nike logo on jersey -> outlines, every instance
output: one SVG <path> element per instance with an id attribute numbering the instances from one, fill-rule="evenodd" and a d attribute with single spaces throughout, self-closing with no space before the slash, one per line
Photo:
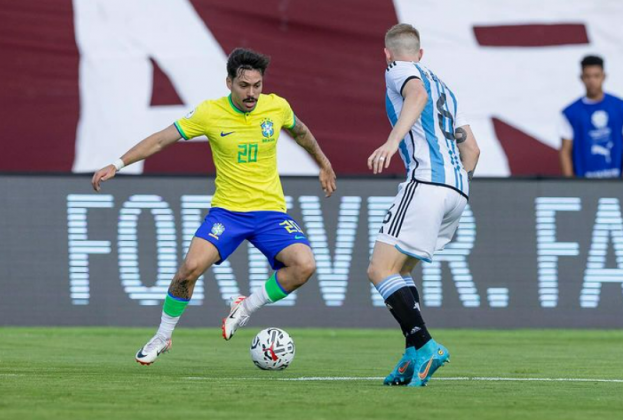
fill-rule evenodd
<path id="1" fill-rule="evenodd" d="M 306 237 L 301 235 L 296 235 L 295 238 L 295 239 L 299 240 L 297 239 L 303 239 Z"/>
<path id="2" fill-rule="evenodd" d="M 221 131 L 220 136 L 223 137 L 227 136 L 234 133 L 235 131 L 224 133 L 226 132 Z"/>

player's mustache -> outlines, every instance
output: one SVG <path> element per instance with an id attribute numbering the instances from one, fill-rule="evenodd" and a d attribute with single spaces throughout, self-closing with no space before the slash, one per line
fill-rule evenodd
<path id="1" fill-rule="evenodd" d="M 255 102 L 257 99 L 253 97 L 249 97 L 245 99 L 244 98 L 243 102 Z"/>

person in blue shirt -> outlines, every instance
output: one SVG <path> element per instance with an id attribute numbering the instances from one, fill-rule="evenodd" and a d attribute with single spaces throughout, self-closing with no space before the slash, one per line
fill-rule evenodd
<path id="1" fill-rule="evenodd" d="M 603 92 L 603 85 L 606 75 L 604 71 L 604 60 L 597 56 L 587 56 L 581 62 L 582 73 L 581 79 L 586 89 L 586 95 L 566 107 L 562 112 L 560 124 L 560 132 L 562 143 L 560 150 L 560 160 L 563 176 L 568 177 L 607 178 L 620 178 L 622 173 L 623 147 L 623 100 L 617 97 Z"/>

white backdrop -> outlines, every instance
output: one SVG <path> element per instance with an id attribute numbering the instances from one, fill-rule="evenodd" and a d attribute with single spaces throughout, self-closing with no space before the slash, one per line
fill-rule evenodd
<path id="1" fill-rule="evenodd" d="M 559 114 L 566 105 L 584 94 L 584 88 L 579 79 L 581 58 L 589 54 L 598 54 L 605 58 L 608 78 L 604 89 L 623 96 L 623 0 L 521 0 L 509 1 L 487 0 L 447 0 L 442 2 L 431 0 L 394 0 L 399 21 L 413 24 L 421 33 L 424 55 L 423 62 L 456 91 L 480 143 L 482 152 L 477 172 L 479 176 L 506 176 L 510 174 L 506 156 L 499 143 L 490 117 L 500 118 L 551 147 L 558 148 L 560 143 L 557 127 Z M 546 47 L 485 47 L 478 45 L 473 30 L 473 26 L 486 26 L 532 24 L 563 24 L 583 23 L 587 29 L 590 44 Z"/>
<path id="2" fill-rule="evenodd" d="M 92 172 L 112 162 L 141 139 L 164 128 L 183 116 L 205 99 L 222 97 L 230 93 L 225 84 L 226 54 L 188 0 L 74 0 L 74 17 L 77 43 L 80 54 L 80 74 L 79 78 L 81 110 L 76 139 L 76 153 L 73 168 L 73 172 Z M 280 173 L 294 175 L 315 175 L 318 171 L 315 162 L 286 133 L 282 133 L 279 140 L 278 159 Z M 149 57 L 154 59 L 170 79 L 186 106 L 179 105 L 150 107 L 153 82 L 153 72 Z M 124 169 L 124 173 L 143 173 L 143 161 Z"/>
<path id="3" fill-rule="evenodd" d="M 393 0 L 398 21 L 411 23 L 420 30 L 425 53 L 423 62 L 437 73 L 456 93 L 483 149 L 477 173 L 481 176 L 510 176 L 507 158 L 493 128 L 492 117 L 497 117 L 552 147 L 558 148 L 557 121 L 562 108 L 584 93 L 579 78 L 579 62 L 585 54 L 600 54 L 606 59 L 606 90 L 623 96 L 623 0 L 521 0 L 509 1 L 487 0 Z M 142 138 L 182 116 L 204 99 L 227 95 L 224 70 L 226 54 L 188 0 L 73 0 L 76 39 L 80 54 L 80 115 L 73 172 L 91 172 L 112 161 Z M 585 24 L 590 44 L 542 47 L 485 47 L 477 44 L 473 26 L 486 26 L 559 23 Z M 314 175 L 318 168 L 307 154 L 283 133 L 279 145 L 279 171 L 283 174 Z M 149 61 L 151 56 L 170 79 L 186 106 L 150 106 L 153 71 Z M 142 173 L 142 162 L 126 169 L 126 173 Z"/>

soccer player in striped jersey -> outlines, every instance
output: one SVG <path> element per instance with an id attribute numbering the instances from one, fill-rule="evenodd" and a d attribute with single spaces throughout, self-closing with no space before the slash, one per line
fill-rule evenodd
<path id="1" fill-rule="evenodd" d="M 469 186 L 480 152 L 473 134 L 463 114 L 456 96 L 450 88 L 430 70 L 420 63 L 423 54 L 418 31 L 409 24 L 397 24 L 388 31 L 385 38 L 385 54 L 388 65 L 386 73 L 386 110 L 393 128 L 386 142 L 369 156 L 368 165 L 375 175 L 389 166 L 392 156 L 398 151 L 406 166 L 407 178 L 400 186 L 398 194 L 389 209 L 378 235 L 368 270 L 368 276 L 384 299 L 386 305 L 399 324 L 406 339 L 406 348 L 402 358 L 384 382 L 388 385 L 424 386 L 437 369 L 449 360 L 448 350 L 432 338 L 421 315 L 419 294 L 410 273 L 419 261 L 431 262 L 435 252 L 442 250 L 453 237 L 468 199 Z"/>
<path id="2" fill-rule="evenodd" d="M 274 94 L 262 95 L 263 77 L 269 63 L 269 58 L 251 50 L 235 49 L 228 58 L 226 83 L 232 94 L 218 99 L 204 101 L 185 117 L 179 119 L 167 128 L 144 139 L 114 163 L 96 172 L 92 180 L 93 188 L 99 192 L 101 182 L 110 179 L 123 167 L 147 158 L 181 139 L 186 140 L 203 135 L 208 136 L 216 169 L 216 189 L 210 210 L 203 223 L 196 232 L 184 261 L 171 282 L 164 304 L 160 326 L 155 336 L 136 353 L 136 361 L 147 366 L 170 348 L 172 333 L 191 298 L 197 280 L 212 264 L 221 264 L 245 239 L 252 243 L 266 256 L 274 271 L 264 285 L 248 297 L 240 296 L 232 301 L 229 315 L 222 322 L 223 337 L 228 341 L 238 328 L 245 325 L 251 314 L 266 304 L 278 301 L 305 283 L 315 271 L 315 260 L 309 243 L 301 228 L 286 212 L 285 200 L 277 169 L 277 142 L 282 128 L 287 129 L 296 142 L 314 158 L 320 169 L 319 179 L 326 196 L 330 196 L 336 188 L 335 175 L 330 163 L 306 125 L 296 117 L 287 101 Z"/>

